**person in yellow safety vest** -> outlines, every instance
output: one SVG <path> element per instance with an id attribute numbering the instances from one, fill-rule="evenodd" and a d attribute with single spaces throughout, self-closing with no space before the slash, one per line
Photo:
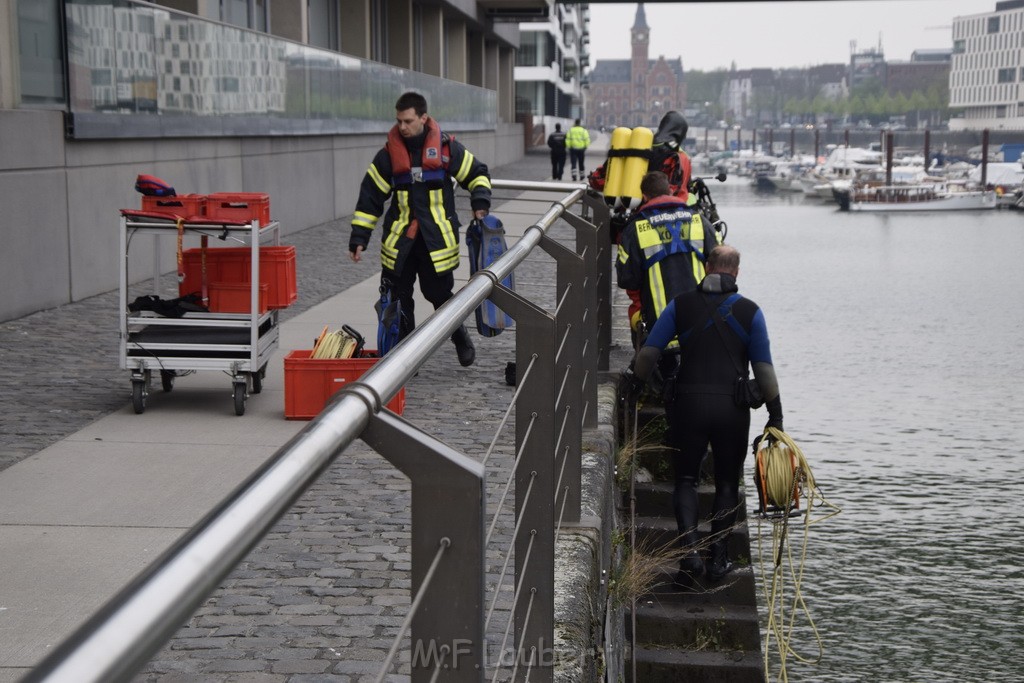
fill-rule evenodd
<path id="1" fill-rule="evenodd" d="M 398 336 L 401 340 L 415 329 L 413 289 L 418 275 L 423 296 L 437 309 L 451 298 L 454 284 L 453 270 L 459 265 L 459 221 L 455 209 L 453 179 L 469 192 L 474 217 L 479 219 L 488 215 L 491 203 L 491 185 L 488 168 L 460 143 L 440 130 L 440 126 L 427 113 L 427 100 L 417 92 L 405 92 L 396 103 L 396 123 L 389 132 L 386 144 L 375 156 L 362 182 L 353 219 L 349 250 L 352 261 L 359 262 L 377 223 L 383 214 L 383 233 L 381 241 L 382 285 L 390 289 L 392 298 L 401 301 L 402 317 Z M 452 336 L 460 364 L 467 367 L 475 361 L 475 349 L 466 327 L 462 325 Z M 383 206 L 390 196 L 392 201 L 385 215 Z"/>
<path id="2" fill-rule="evenodd" d="M 636 210 L 623 230 L 616 265 L 618 287 L 628 290 L 640 290 L 640 310 L 631 314 L 631 327 L 635 334 L 639 332 L 639 323 L 643 322 L 649 331 L 670 300 L 683 293 L 694 290 L 705 275 L 705 261 L 711 250 L 720 243 L 719 234 L 706 223 L 698 210 L 672 194 L 667 176 L 658 170 L 646 173 L 641 182 L 641 192 L 644 203 Z"/>
<path id="3" fill-rule="evenodd" d="M 573 181 L 582 180 L 586 179 L 586 174 L 584 166 L 585 162 L 585 153 L 590 144 L 590 137 L 587 129 L 581 126 L 581 119 L 577 118 L 574 125 L 569 131 L 567 135 L 565 144 L 569 151 L 571 173 Z"/>

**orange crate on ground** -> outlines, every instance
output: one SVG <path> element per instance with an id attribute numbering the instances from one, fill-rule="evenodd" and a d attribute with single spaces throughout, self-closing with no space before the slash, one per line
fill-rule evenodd
<path id="1" fill-rule="evenodd" d="M 270 222 L 269 195 L 265 193 L 213 193 L 207 195 L 206 212 L 207 218 L 246 222 L 257 219 L 262 227 Z"/>
<path id="2" fill-rule="evenodd" d="M 166 197 L 148 196 L 142 196 L 142 209 L 149 211 L 161 211 L 174 214 L 182 218 L 189 218 L 195 216 L 205 216 L 206 195 L 196 194 L 183 195 Z"/>
<path id="3" fill-rule="evenodd" d="M 272 308 L 286 308 L 297 300 L 296 256 L 294 245 L 281 246 L 260 247 L 260 283 L 268 286 L 267 295 L 267 307 Z M 247 247 L 207 248 L 207 282 L 222 282 L 249 283 L 251 279 L 251 250 Z M 201 291 L 202 277 L 201 248 L 190 248 L 183 252 L 185 278 L 179 285 L 179 295 L 184 296 L 190 293 Z"/>
<path id="4" fill-rule="evenodd" d="M 284 359 L 285 415 L 287 419 L 309 420 L 319 414 L 333 394 L 343 388 L 347 383 L 356 381 L 379 360 L 376 351 L 363 350 L 360 358 L 342 359 L 311 359 L 312 350 L 291 350 Z M 404 411 L 406 396 L 404 386 L 385 407 L 399 415 Z"/>
<path id="5" fill-rule="evenodd" d="M 208 307 L 211 312 L 230 313 L 250 313 L 251 301 L 251 283 L 223 282 L 210 282 L 208 289 L 209 302 Z M 268 286 L 260 283 L 258 297 L 259 314 L 268 312 L 267 299 Z"/>

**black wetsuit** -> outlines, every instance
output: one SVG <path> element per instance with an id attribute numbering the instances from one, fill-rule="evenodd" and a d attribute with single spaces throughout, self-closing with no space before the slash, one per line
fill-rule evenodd
<path id="1" fill-rule="evenodd" d="M 675 484 L 673 503 L 683 547 L 695 548 L 698 542 L 697 527 L 699 519 L 697 490 L 700 468 L 709 444 L 714 454 L 715 492 L 711 539 L 723 548 L 729 529 L 734 525 L 739 501 L 738 489 L 748 445 L 750 410 L 736 406 L 733 396 L 737 370 L 729 351 L 745 370 L 749 363 L 771 365 L 770 345 L 763 315 L 756 303 L 739 295 L 734 278 L 723 273 L 705 277 L 696 290 L 676 297 L 659 318 L 644 346 L 663 348 L 678 334 L 682 357 L 673 401 L 667 406 L 669 422 L 668 442 L 674 449 Z M 715 302 L 727 328 L 722 335 L 707 314 Z M 772 371 L 773 397 L 781 425 L 781 405 Z"/>

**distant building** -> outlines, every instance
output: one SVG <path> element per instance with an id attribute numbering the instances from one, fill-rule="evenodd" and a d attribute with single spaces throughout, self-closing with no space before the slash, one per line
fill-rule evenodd
<path id="1" fill-rule="evenodd" d="M 664 113 L 671 110 L 683 111 L 686 106 L 686 86 L 681 58 L 667 59 L 660 55 L 656 61 L 649 58 L 649 42 L 650 28 L 647 24 L 643 2 L 639 3 L 631 33 L 632 57 L 628 60 L 597 60 L 589 76 L 586 118 L 591 127 L 640 126 L 656 127 Z"/>
<path id="2" fill-rule="evenodd" d="M 554 0 L 542 0 L 537 8 L 522 12 L 524 21 L 519 22 L 520 41 L 514 73 L 517 120 L 529 125 L 530 146 L 542 145 L 557 122 L 566 130 L 574 118 L 582 116 L 583 103 L 582 92 L 584 70 L 589 64 L 588 46 L 589 42 L 589 8 L 585 5 L 559 3 Z"/>
<path id="3" fill-rule="evenodd" d="M 950 107 L 963 110 L 963 118 L 952 118 L 949 125 L 951 130 L 1024 129 L 1024 67 L 1020 47 L 1024 42 L 1024 0 L 1009 0 L 996 3 L 994 12 L 958 17 L 954 18 L 952 28 L 953 43 L 951 68 L 949 77 Z"/>
<path id="4" fill-rule="evenodd" d="M 886 66 L 886 92 L 892 95 L 902 94 L 908 96 L 916 91 L 924 93 L 932 88 L 944 88 L 949 79 L 952 49 L 937 49 L 935 50 L 917 50 L 912 53 L 910 61 L 889 61 Z"/>
<path id="5" fill-rule="evenodd" d="M 772 69 L 763 68 L 734 71 L 724 85 L 721 101 L 726 119 L 733 122 L 749 125 L 774 122 L 779 105 L 776 95 L 776 77 Z"/>
<path id="6" fill-rule="evenodd" d="M 884 85 L 885 79 L 885 69 L 886 63 L 882 49 L 870 49 L 858 52 L 853 48 L 850 59 L 848 76 L 847 80 L 851 89 L 874 80 Z"/>

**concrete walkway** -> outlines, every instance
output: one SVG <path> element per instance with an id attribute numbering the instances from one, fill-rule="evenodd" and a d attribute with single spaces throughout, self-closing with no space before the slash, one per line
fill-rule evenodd
<path id="1" fill-rule="evenodd" d="M 144 414 L 136 416 L 130 407 L 128 374 L 116 366 L 116 292 L 0 326 L 0 404 L 12 407 L 4 422 L 0 482 L 0 683 L 16 680 L 306 424 L 284 419 L 283 357 L 288 350 L 309 348 L 323 326 L 352 325 L 371 340 L 377 327 L 371 303 L 376 299 L 380 263 L 372 257 L 355 266 L 345 256 L 349 224 L 340 221 L 283 237 L 283 243 L 297 245 L 300 301 L 282 316 L 280 348 L 269 365 L 262 393 L 248 398 L 245 416 L 234 416 L 229 377 L 215 371 L 178 378 L 173 392 L 163 393 L 156 381 Z M 408 606 L 408 486 L 405 478 L 360 442 L 348 449 L 150 665 L 142 680 L 358 680 L 375 673 Z M 482 454 L 512 393 L 502 380 L 505 362 L 514 358 L 514 331 L 490 340 L 474 336 L 478 351 L 476 365 L 461 369 L 449 345 L 409 383 L 406 417 L 461 451 Z M 513 241 L 556 197 L 550 194 L 497 192 L 495 209 Z M 553 265 L 542 256 L 531 256 L 517 274 L 517 288 L 546 307 L 553 303 Z M 491 171 L 495 178 L 542 180 L 550 175 L 547 156 L 531 154 L 516 164 Z M 505 478 L 512 445 L 506 439 L 491 475 L 495 486 Z M 511 533 L 511 514 L 504 514 L 498 537 Z M 420 299 L 416 313 L 421 321 L 431 308 Z M 465 262 L 458 271 L 456 288 L 469 276 Z M 90 390 L 79 395 L 79 372 Z M 27 429 L 17 410 L 30 412 Z M 40 439 L 51 444 L 29 454 Z"/>

